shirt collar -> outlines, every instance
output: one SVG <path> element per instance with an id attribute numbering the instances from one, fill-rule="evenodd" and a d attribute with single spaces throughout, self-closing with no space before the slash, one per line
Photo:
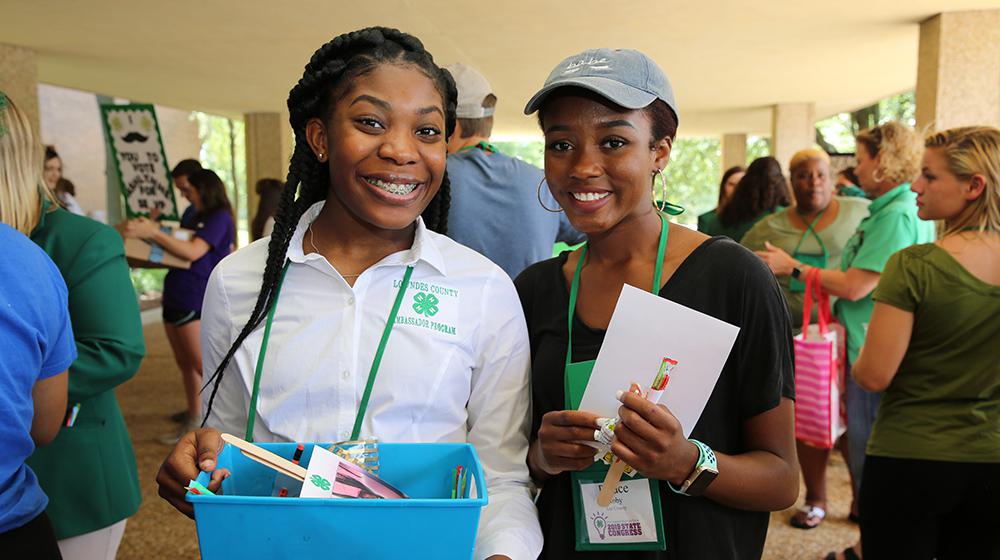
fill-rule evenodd
<path id="1" fill-rule="evenodd" d="M 443 275 L 447 275 L 444 257 L 438 248 L 432 233 L 427 229 L 421 217 L 416 219 L 416 230 L 413 244 L 410 249 L 390 254 L 372 267 L 382 266 L 411 265 L 419 261 L 423 261 L 433 267 Z M 317 253 L 304 254 L 303 249 L 303 242 L 308 232 L 309 225 L 317 218 L 326 201 L 319 201 L 306 210 L 300 218 L 289 244 L 286 255 L 291 262 L 300 263 L 324 259 Z"/>
<path id="2" fill-rule="evenodd" d="M 899 185 L 872 201 L 869 207 L 869 215 L 872 216 L 879 212 L 889 204 L 910 190 L 910 183 L 907 182 Z"/>

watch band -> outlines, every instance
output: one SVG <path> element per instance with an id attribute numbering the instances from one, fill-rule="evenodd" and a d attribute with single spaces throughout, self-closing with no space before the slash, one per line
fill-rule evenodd
<path id="1" fill-rule="evenodd" d="M 793 267 L 792 271 L 791 272 L 791 277 L 797 280 L 800 280 L 802 275 L 802 271 L 803 270 L 798 267 Z"/>
<path id="2" fill-rule="evenodd" d="M 668 481 L 665 481 L 670 489 L 676 493 L 691 496 L 696 496 L 701 494 L 705 489 L 715 478 L 718 474 L 717 458 L 713 450 L 707 445 L 697 440 L 687 439 L 699 448 L 699 458 L 692 471 L 679 489 Z"/>

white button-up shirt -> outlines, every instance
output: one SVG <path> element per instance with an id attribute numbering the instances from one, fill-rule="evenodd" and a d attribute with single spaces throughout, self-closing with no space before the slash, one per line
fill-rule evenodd
<path id="1" fill-rule="evenodd" d="M 253 438 L 258 442 L 292 441 L 319 442 L 349 440 L 376 351 L 407 266 L 415 266 L 375 380 L 360 437 L 376 437 L 385 442 L 469 442 L 475 446 L 486 475 L 490 501 L 481 518 L 475 554 L 478 559 L 501 553 L 516 560 L 537 558 L 543 540 L 529 491 L 530 480 L 525 461 L 529 423 L 529 343 L 521 306 L 511 280 L 498 266 L 476 252 L 427 229 L 419 218 L 412 248 L 389 255 L 361 274 L 352 288 L 321 254 L 303 252 L 303 237 L 324 203 L 311 206 L 300 220 L 286 255 L 290 263 L 279 297 L 262 370 Z M 247 321 L 258 297 L 267 255 L 267 238 L 229 255 L 213 270 L 204 299 L 201 332 L 204 372 L 212 374 Z M 265 328 L 261 325 L 244 341 L 225 370 L 207 425 L 242 437 L 245 431 L 256 365 Z M 206 408 L 211 388 L 202 394 Z"/>

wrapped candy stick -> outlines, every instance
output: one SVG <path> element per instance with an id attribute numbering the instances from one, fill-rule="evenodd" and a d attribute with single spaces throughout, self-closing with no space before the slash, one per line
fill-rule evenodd
<path id="1" fill-rule="evenodd" d="M 611 502 L 627 466 L 620 458 L 615 457 L 605 478 L 602 489 L 597 498 L 597 502 L 600 507 L 607 507 Z M 652 383 L 649 390 L 643 395 L 636 388 L 636 392 L 652 403 L 657 404 L 661 398 L 670 380 L 670 374 L 679 362 L 675 360 L 664 357 L 657 374 Z M 616 418 L 614 422 L 607 426 L 602 425 L 601 432 L 602 439 L 606 438 L 610 446 L 611 437 L 607 437 L 606 429 L 613 436 L 614 429 L 620 419 Z M 598 436 L 597 431 L 595 431 L 595 440 Z M 623 392 L 619 392 L 619 399 Z"/>

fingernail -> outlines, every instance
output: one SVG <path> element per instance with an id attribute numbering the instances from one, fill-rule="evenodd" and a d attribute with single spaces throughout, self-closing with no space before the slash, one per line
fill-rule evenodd
<path id="1" fill-rule="evenodd" d="M 215 464 L 216 463 L 212 460 L 205 460 L 201 462 L 201 469 L 204 471 L 209 471 L 214 470 Z"/>
<path id="2" fill-rule="evenodd" d="M 619 389 L 616 393 L 616 399 L 620 401 L 621 402 L 623 402 L 623 399 L 625 392 Z"/>

